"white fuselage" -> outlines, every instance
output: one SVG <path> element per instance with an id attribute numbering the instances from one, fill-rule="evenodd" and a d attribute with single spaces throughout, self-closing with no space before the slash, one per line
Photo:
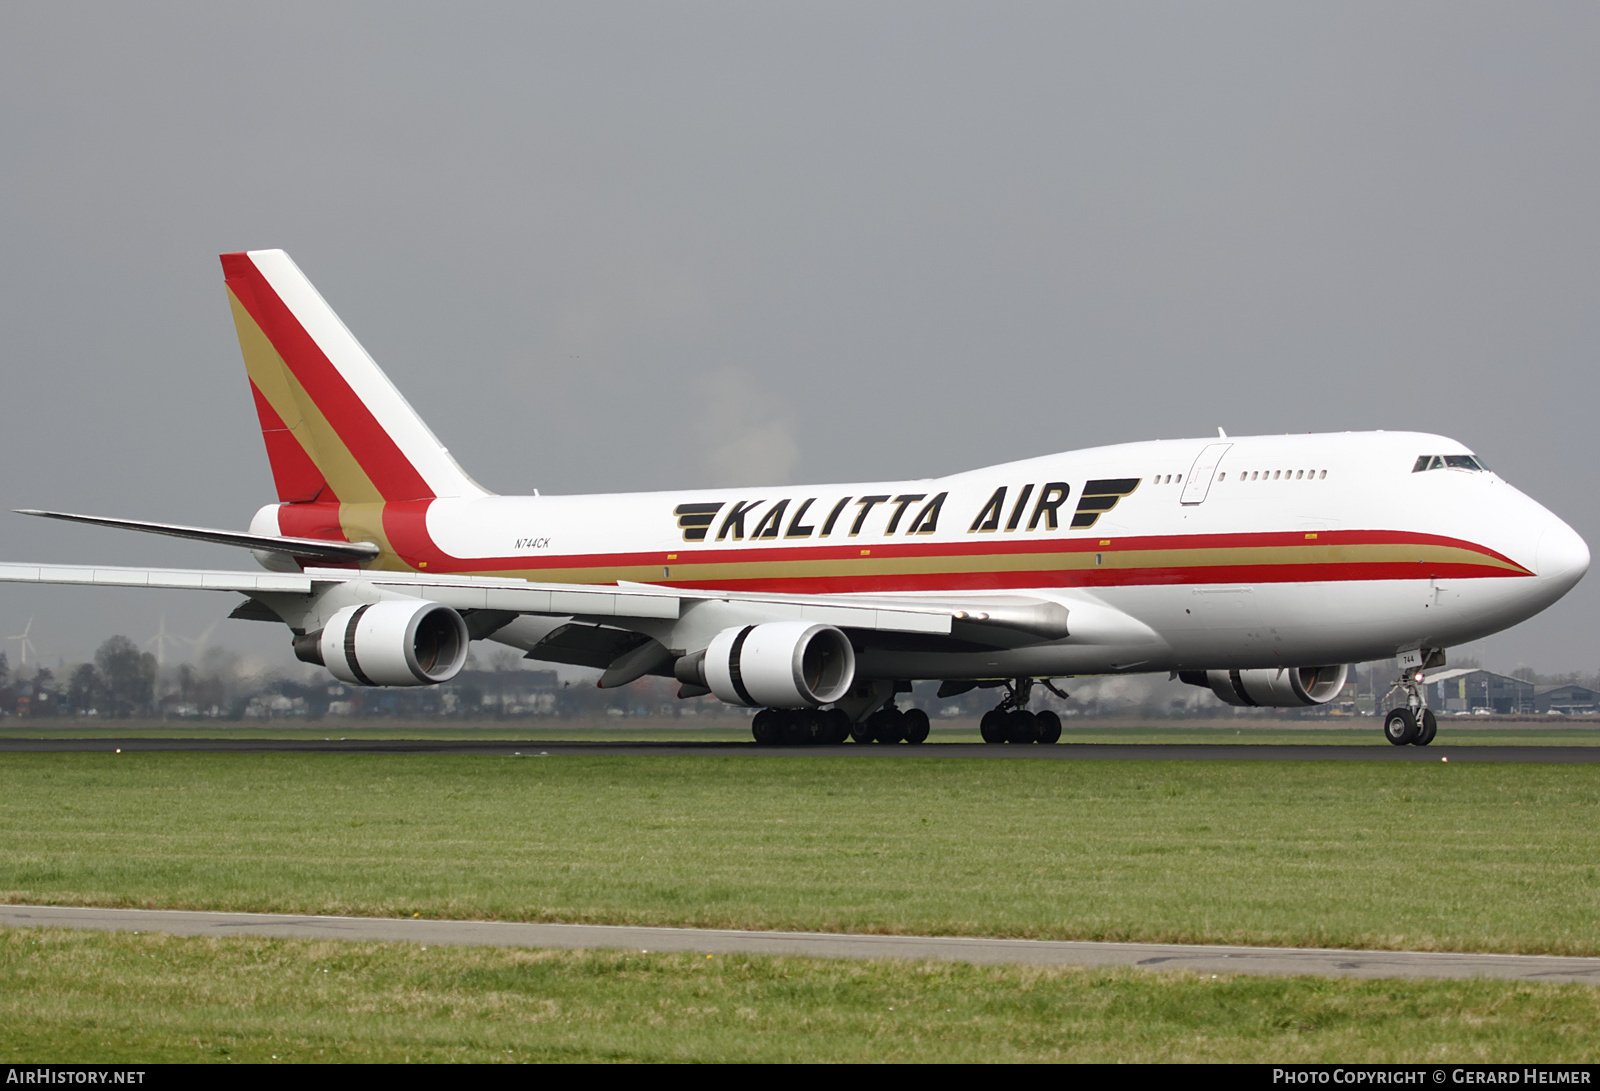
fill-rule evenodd
<path id="1" fill-rule="evenodd" d="M 591 496 L 478 497 L 429 501 L 415 533 L 388 523 L 388 541 L 408 566 L 432 573 L 515 575 L 543 582 L 628 583 L 788 595 L 925 596 L 999 604 L 1019 598 L 1060 603 L 1069 611 L 1068 636 L 999 648 L 950 640 L 934 643 L 910 635 L 876 642 L 858 657 L 862 677 L 963 678 L 1270 667 L 1353 662 L 1472 641 L 1526 619 L 1554 602 L 1581 578 L 1590 560 L 1586 545 L 1565 523 L 1493 473 L 1477 468 L 1414 469 L 1420 456 L 1469 456 L 1455 440 L 1418 433 L 1347 433 L 1142 442 L 1057 454 L 929 480 Z M 536 637 L 514 625 L 495 639 L 530 647 Z"/>

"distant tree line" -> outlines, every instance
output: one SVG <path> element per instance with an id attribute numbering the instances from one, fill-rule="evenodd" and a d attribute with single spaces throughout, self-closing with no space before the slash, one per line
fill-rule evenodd
<path id="1" fill-rule="evenodd" d="M 255 717 L 383 716 L 409 718 L 487 718 L 669 714 L 680 711 L 675 680 L 650 679 L 622 689 L 600 691 L 592 684 L 561 685 L 554 671 L 533 669 L 513 649 L 483 649 L 453 681 L 437 687 L 371 688 L 344 686 L 322 671 L 296 664 L 284 672 L 253 673 L 243 668 L 238 656 L 221 648 L 208 649 L 199 662 L 161 668 L 156 656 L 121 634 L 102 642 L 91 661 L 56 670 L 32 664 L 14 671 L 5 653 L 0 651 L 0 715 L 21 717 L 207 719 L 234 720 Z M 688 702 L 704 711 L 723 712 L 699 702 Z"/>
<path id="2" fill-rule="evenodd" d="M 92 709 L 99 715 L 126 717 L 147 712 L 154 704 L 158 670 L 155 656 L 142 650 L 129 638 L 119 635 L 107 639 L 98 649 L 92 662 L 81 663 L 68 671 L 64 684 L 49 667 L 40 666 L 31 673 L 13 672 L 5 653 L 0 653 L 0 712 L 38 716 L 85 714 Z"/>
<path id="3" fill-rule="evenodd" d="M 5 653 L 0 651 L 0 716 L 78 717 L 236 720 L 251 717 L 382 716 L 386 717 L 498 719 L 543 716 L 591 718 L 607 716 L 744 715 L 712 698 L 678 700 L 676 680 L 650 677 L 620 689 L 600 690 L 591 683 L 561 684 L 552 670 L 531 669 L 512 648 L 481 648 L 458 678 L 442 686 L 390 689 L 343 686 L 322 671 L 309 668 L 254 674 L 243 669 L 237 655 L 220 648 L 209 649 L 199 661 L 162 669 L 157 657 L 120 634 L 103 641 L 91 661 L 55 670 L 30 665 L 14 672 Z M 1064 702 L 1036 688 L 1035 707 L 1052 707 L 1063 714 L 1090 716 L 1213 716 L 1224 711 L 1207 690 L 1170 683 L 1155 675 L 1063 680 L 1072 697 Z M 937 683 L 920 682 L 903 698 L 933 713 L 979 716 L 997 701 L 1001 691 L 983 687 L 943 701 L 936 696 Z M 1396 671 L 1392 662 L 1359 664 L 1351 675 L 1357 702 L 1365 712 L 1392 684 Z M 1600 690 L 1600 677 L 1576 673 L 1543 675 L 1524 665 L 1511 672 L 1514 677 L 1539 684 L 1580 684 Z M 1450 666 L 1478 667 L 1475 659 L 1453 657 Z M 1330 708 L 1304 709 L 1304 715 L 1321 716 Z"/>

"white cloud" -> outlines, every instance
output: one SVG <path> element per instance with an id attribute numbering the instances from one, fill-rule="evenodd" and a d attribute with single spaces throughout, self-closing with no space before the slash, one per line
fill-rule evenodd
<path id="1" fill-rule="evenodd" d="M 701 378 L 702 393 L 697 410 L 697 431 L 702 463 L 714 486 L 729 486 L 788 483 L 800 457 L 794 424 L 785 406 L 763 391 L 747 373 L 729 368 Z"/>

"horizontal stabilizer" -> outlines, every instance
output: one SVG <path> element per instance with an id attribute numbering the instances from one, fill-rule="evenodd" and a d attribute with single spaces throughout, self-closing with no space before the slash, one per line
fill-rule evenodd
<path id="1" fill-rule="evenodd" d="M 339 542 L 291 537 L 260 535 L 250 533 L 134 520 L 27 509 L 16 509 L 21 514 L 145 532 L 289 555 L 297 557 L 336 562 L 357 562 L 370 560 L 378 556 L 381 547 L 369 542 Z"/>

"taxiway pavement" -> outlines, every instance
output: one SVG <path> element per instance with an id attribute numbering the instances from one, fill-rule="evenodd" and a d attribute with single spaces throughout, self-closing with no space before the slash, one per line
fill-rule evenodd
<path id="1" fill-rule="evenodd" d="M 569 741 L 453 739 L 383 740 L 352 738 L 302 739 L 196 738 L 89 738 L 41 737 L 0 739 L 0 752 L 151 752 L 472 754 L 525 757 L 584 755 L 785 757 L 790 756 L 1020 760 L 1266 761 L 1580 763 L 1600 763 L 1600 746 L 1520 745 L 1415 746 L 1395 747 L 1379 741 L 1371 745 L 1339 745 L 1250 743 L 1140 744 L 1067 743 L 1051 745 L 990 745 L 979 743 L 944 743 L 917 745 L 758 746 L 752 742 Z"/>
<path id="2" fill-rule="evenodd" d="M 379 941 L 450 945 L 796 955 L 820 958 L 934 960 L 975 963 L 1083 966 L 1131 966 L 1150 970 L 1283 976 L 1307 975 L 1376 978 L 1491 978 L 1600 984 L 1600 959 L 1522 955 L 1019 940 L 1013 939 L 779 932 L 472 921 L 460 921 L 11 905 L 0 907 L 0 928 L 56 927 L 108 931 L 149 931 L 188 936 L 261 936 L 314 940 Z"/>

